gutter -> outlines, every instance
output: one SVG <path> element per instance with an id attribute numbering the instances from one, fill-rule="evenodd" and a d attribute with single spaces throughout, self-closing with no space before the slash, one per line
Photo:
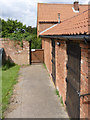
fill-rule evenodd
<path id="1" fill-rule="evenodd" d="M 90 35 L 39 35 L 39 37 L 44 38 L 58 39 L 67 40 L 78 40 L 76 41 L 80 40 L 84 40 L 86 42 L 90 42 Z"/>

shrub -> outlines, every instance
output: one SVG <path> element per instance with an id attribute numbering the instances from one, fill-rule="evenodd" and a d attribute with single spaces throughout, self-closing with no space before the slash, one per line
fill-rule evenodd
<path id="1" fill-rule="evenodd" d="M 11 67 L 15 66 L 15 63 L 13 63 L 9 60 L 6 60 L 3 66 L 2 65 L 2 70 L 6 70 L 10 68 Z"/>

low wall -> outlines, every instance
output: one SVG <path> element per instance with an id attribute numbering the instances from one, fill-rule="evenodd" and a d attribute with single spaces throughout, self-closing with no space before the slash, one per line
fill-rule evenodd
<path id="1" fill-rule="evenodd" d="M 23 41 L 23 46 L 21 46 L 21 42 L 7 39 L 4 39 L 0 38 L 0 48 L 4 48 L 5 53 L 6 55 L 6 59 L 12 60 L 10 61 L 13 62 L 19 65 L 23 65 L 24 63 L 24 65 L 29 64 L 29 42 L 27 41 Z"/>
<path id="2" fill-rule="evenodd" d="M 44 61 L 44 50 L 42 49 L 32 49 L 31 52 L 31 63 L 43 63 Z"/>

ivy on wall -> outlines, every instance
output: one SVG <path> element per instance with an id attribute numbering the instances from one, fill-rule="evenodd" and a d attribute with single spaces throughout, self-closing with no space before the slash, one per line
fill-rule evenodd
<path id="1" fill-rule="evenodd" d="M 39 38 L 37 38 L 37 28 L 35 27 L 28 26 L 28 27 L 19 21 L 10 19 L 9 18 L 6 22 L 5 20 L 0 18 L 0 37 L 3 38 L 9 38 L 11 40 L 17 40 L 21 42 L 21 44 L 19 45 L 23 46 L 22 43 L 23 40 L 31 41 L 30 40 L 32 41 L 31 48 L 32 49 L 40 49 L 41 47 L 41 39 Z"/>

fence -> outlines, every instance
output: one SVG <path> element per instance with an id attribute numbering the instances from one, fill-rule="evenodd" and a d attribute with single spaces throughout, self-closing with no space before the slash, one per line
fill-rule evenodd
<path id="1" fill-rule="evenodd" d="M 42 49 L 31 49 L 31 63 L 43 63 L 44 61 L 44 50 Z"/>

